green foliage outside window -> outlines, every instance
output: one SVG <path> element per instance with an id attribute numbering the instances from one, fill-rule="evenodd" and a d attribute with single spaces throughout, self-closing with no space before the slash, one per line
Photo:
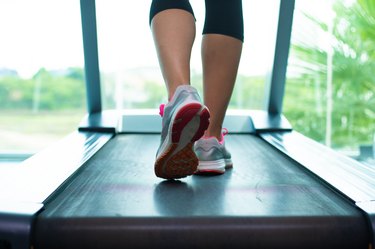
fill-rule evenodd
<path id="1" fill-rule="evenodd" d="M 332 25 L 332 47 L 333 51 L 332 82 L 332 113 L 327 112 L 327 76 L 327 51 L 318 47 L 314 44 L 298 41 L 292 44 L 290 57 L 295 59 L 290 68 L 301 73 L 297 77 L 288 77 L 284 108 L 284 113 L 291 122 L 296 130 L 323 143 L 329 138 L 332 142 L 332 147 L 339 148 L 345 147 L 352 148 L 362 144 L 371 144 L 375 130 L 375 79 L 374 75 L 375 65 L 375 2 L 371 0 L 359 0 L 351 5 L 347 6 L 344 1 L 336 1 L 333 7 L 335 15 Z M 329 32 L 328 25 L 305 14 L 323 32 Z M 327 115 L 331 115 L 332 121 L 332 134 L 327 134 L 326 121 Z"/>
<path id="2" fill-rule="evenodd" d="M 84 78 L 82 69 L 78 68 L 70 68 L 61 72 L 50 72 L 42 68 L 30 79 L 23 79 L 16 75 L 18 74 L 0 77 L 0 108 L 4 110 L 32 110 L 35 112 L 46 110 L 82 109 L 85 105 Z"/>
<path id="3" fill-rule="evenodd" d="M 375 79 L 374 75 L 375 63 L 375 2 L 371 0 L 359 0 L 350 6 L 346 6 L 344 2 L 337 0 L 334 6 L 334 14 L 332 34 L 333 56 L 332 79 L 333 92 L 332 97 L 332 113 L 327 113 L 327 87 L 327 51 L 312 44 L 301 42 L 292 42 L 290 57 L 292 62 L 289 66 L 288 72 L 292 69 L 299 73 L 288 75 L 283 111 L 296 130 L 318 141 L 323 142 L 327 140 L 326 122 L 328 114 L 332 116 L 332 130 L 330 137 L 334 148 L 355 147 L 361 144 L 371 144 L 375 130 Z M 15 72 L 0 69 L 0 109 L 3 126 L 12 127 L 11 123 L 22 123 L 12 112 L 23 112 L 28 120 L 22 122 L 33 122 L 32 116 L 37 113 L 56 112 L 71 112 L 76 121 L 85 111 L 86 101 L 83 68 L 70 68 L 63 71 L 49 71 L 42 69 L 31 78 L 27 79 L 20 78 Z M 263 97 L 264 91 L 264 76 L 249 76 L 239 75 L 229 108 L 240 109 L 264 109 Z M 148 80 L 136 86 L 131 81 L 122 83 L 123 88 L 136 90 L 138 94 L 133 101 L 128 101 L 129 96 L 124 96 L 123 108 L 157 108 L 159 104 L 166 101 L 166 92 L 163 83 Z M 115 81 L 103 73 L 102 77 L 106 79 L 106 88 L 102 94 L 103 102 L 108 103 L 106 108 L 116 108 L 115 91 L 116 93 Z M 328 32 L 328 24 L 305 14 L 322 32 Z M 192 84 L 201 89 L 201 74 L 192 74 Z M 70 117 L 66 114 L 63 120 Z M 12 115 L 16 118 L 13 122 Z"/>

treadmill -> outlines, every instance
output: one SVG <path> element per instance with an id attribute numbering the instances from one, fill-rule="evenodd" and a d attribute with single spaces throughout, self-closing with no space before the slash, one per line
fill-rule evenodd
<path id="1" fill-rule="evenodd" d="M 81 0 L 81 6 L 88 108 L 88 113 L 77 130 L 53 146 L 37 154 L 11 169 L 0 169 L 0 249 L 87 248 L 282 248 L 372 248 L 374 243 L 375 183 L 375 171 L 316 142 L 294 131 L 282 113 L 282 104 L 294 6 L 294 0 L 281 0 L 276 47 L 269 97 L 268 111 L 258 111 L 228 112 L 224 124 L 232 133 L 225 138 L 232 154 L 234 168 L 219 176 L 192 176 L 176 181 L 168 181 L 155 177 L 152 167 L 160 140 L 161 119 L 156 114 L 144 111 L 121 113 L 114 111 L 102 111 L 101 103 L 94 0 Z"/>

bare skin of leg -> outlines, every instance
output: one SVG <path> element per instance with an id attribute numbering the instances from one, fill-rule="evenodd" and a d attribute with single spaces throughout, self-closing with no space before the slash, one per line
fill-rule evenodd
<path id="1" fill-rule="evenodd" d="M 232 94 L 242 50 L 242 43 L 240 40 L 227 36 L 215 34 L 208 34 L 203 36 L 202 47 L 203 79 L 204 85 L 204 102 L 211 112 L 210 124 L 204 136 L 216 136 L 220 141 L 223 120 Z M 190 62 L 191 52 L 195 37 L 195 21 L 193 16 L 187 11 L 176 9 L 170 9 L 158 13 L 152 20 L 151 27 L 162 73 L 168 90 L 169 100 L 172 96 L 179 85 L 190 83 Z"/>
<path id="2" fill-rule="evenodd" d="M 190 84 L 190 64 L 191 52 L 195 37 L 196 30 L 194 18 L 192 14 L 184 10 L 176 9 L 168 9 L 157 14 L 153 19 L 151 24 L 151 28 L 162 73 L 167 87 L 169 100 L 171 99 L 177 87 L 184 84 Z"/>
<path id="3" fill-rule="evenodd" d="M 210 124 L 204 136 L 214 136 L 220 141 L 221 139 L 222 125 L 225 115 L 233 90 L 238 70 L 242 49 L 242 41 L 228 36 L 216 34 L 207 34 L 203 36 L 202 47 L 203 78 L 204 86 L 204 102 L 210 111 Z"/>

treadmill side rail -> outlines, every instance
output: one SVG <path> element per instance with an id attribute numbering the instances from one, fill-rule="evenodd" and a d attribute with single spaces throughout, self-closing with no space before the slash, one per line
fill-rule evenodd
<path id="1" fill-rule="evenodd" d="M 359 163 L 355 160 L 345 156 L 313 140 L 308 138 L 297 132 L 274 132 L 259 134 L 263 139 L 288 156 L 297 162 L 310 172 L 315 175 L 333 189 L 340 193 L 344 196 L 360 209 L 363 211 L 367 219 L 371 236 L 371 245 L 375 246 L 375 169 L 367 165 Z"/>
<path id="2" fill-rule="evenodd" d="M 77 171 L 82 166 L 115 135 L 111 133 L 104 134 L 92 133 L 83 133 L 75 132 L 54 145 L 36 154 L 18 165 L 11 168 L 0 168 L 0 249 L 29 249 L 31 246 L 31 236 L 33 232 L 33 228 L 34 220 L 38 212 L 42 210 L 44 203 L 62 188 Z"/>
<path id="3" fill-rule="evenodd" d="M 31 240 L 31 227 L 35 218 L 35 214 L 41 210 L 43 206 L 42 204 L 32 204 L 23 203 L 25 204 L 15 203 L 0 203 L 0 248 L 25 249 L 29 249 Z"/>
<path id="4" fill-rule="evenodd" d="M 375 198 L 374 200 L 366 202 L 357 202 L 356 204 L 359 208 L 365 212 L 366 212 L 369 225 L 372 232 L 371 235 L 372 236 L 371 240 L 372 246 L 369 248 L 374 248 L 375 244 Z"/>
<path id="5" fill-rule="evenodd" d="M 113 110 L 107 110 L 100 112 L 91 114 L 87 114 L 83 119 L 79 125 L 78 131 L 83 132 L 89 132 L 110 133 L 116 133 L 118 129 L 119 123 L 119 115 L 117 111 Z"/>
<path id="6" fill-rule="evenodd" d="M 271 132 L 291 131 L 292 130 L 292 126 L 291 125 L 284 115 L 280 114 L 273 114 L 269 112 L 257 110 L 252 110 L 254 111 L 249 111 L 249 114 L 252 120 L 253 125 L 256 132 L 256 133 Z"/>
<path id="7" fill-rule="evenodd" d="M 275 132 L 259 134 L 263 139 L 296 161 L 317 176 L 347 197 L 354 203 L 361 202 L 366 202 L 375 200 L 375 169 L 360 163 L 333 150 L 313 140 L 308 138 L 297 132 Z"/>

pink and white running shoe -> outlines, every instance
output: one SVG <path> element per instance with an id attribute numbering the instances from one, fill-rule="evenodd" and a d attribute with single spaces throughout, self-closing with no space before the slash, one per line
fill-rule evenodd
<path id="1" fill-rule="evenodd" d="M 228 130 L 224 128 L 221 137 L 221 142 L 215 137 L 203 137 L 196 142 L 194 146 L 195 152 L 199 160 L 199 164 L 197 168 L 196 174 L 221 174 L 225 173 L 226 169 L 234 167 L 232 161 L 230 152 L 226 149 L 224 140 L 224 136 L 228 134 Z"/>
<path id="2" fill-rule="evenodd" d="M 196 172 L 198 164 L 198 159 L 194 152 L 193 148 L 194 142 L 201 138 L 208 127 L 210 114 L 206 106 L 202 105 L 200 98 L 196 89 L 188 85 L 184 85 L 177 88 L 174 95 L 168 104 L 160 106 L 160 114 L 162 117 L 162 129 L 160 146 L 157 152 L 154 168 L 156 176 L 167 179 L 176 179 L 185 177 Z"/>

